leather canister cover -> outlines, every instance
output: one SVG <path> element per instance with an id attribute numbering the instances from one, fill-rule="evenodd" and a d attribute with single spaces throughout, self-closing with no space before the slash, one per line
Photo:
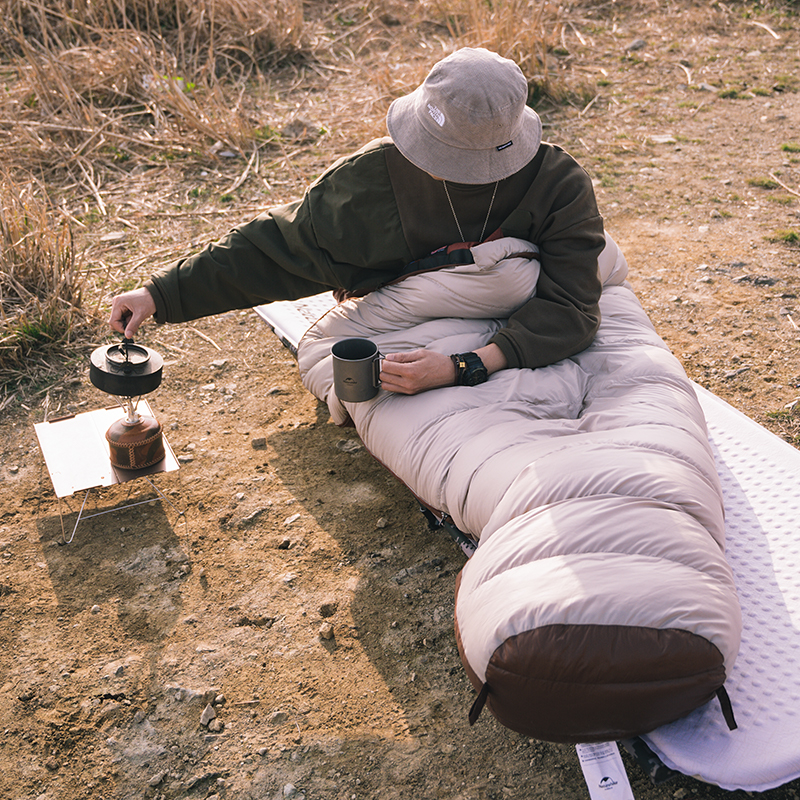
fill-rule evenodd
<path id="1" fill-rule="evenodd" d="M 127 469 L 141 469 L 156 464 L 165 457 L 165 451 L 162 433 L 162 427 L 159 422 L 152 417 L 142 415 L 134 425 L 128 425 L 122 420 L 115 421 L 106 432 L 106 440 L 109 446 L 111 463 L 116 467 Z"/>

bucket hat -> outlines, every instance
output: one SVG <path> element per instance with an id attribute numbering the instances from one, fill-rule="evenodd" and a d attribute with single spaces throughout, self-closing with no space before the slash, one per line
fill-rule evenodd
<path id="1" fill-rule="evenodd" d="M 542 129 L 541 120 L 534 110 L 526 105 L 528 90 L 527 81 L 517 64 L 484 48 L 462 48 L 435 64 L 422 84 L 413 92 L 395 100 L 390 106 L 386 117 L 389 134 L 402 154 L 417 167 L 439 178 L 457 183 L 474 184 L 491 183 L 513 175 L 534 157 L 541 143 Z"/>

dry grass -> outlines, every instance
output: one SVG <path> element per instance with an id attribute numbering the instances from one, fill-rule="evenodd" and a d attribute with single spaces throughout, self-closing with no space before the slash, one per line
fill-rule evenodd
<path id="1" fill-rule="evenodd" d="M 87 316 L 82 309 L 82 281 L 76 267 L 70 224 L 52 219 L 40 197 L 36 196 L 33 186 L 21 187 L 2 176 L 0 180 L 0 256 L 2 263 L 0 274 L 0 380 L 3 384 L 12 383 L 41 369 L 53 353 L 61 350 L 86 331 Z"/>
<path id="2" fill-rule="evenodd" d="M 533 99 L 546 96 L 558 101 L 563 99 L 564 91 L 553 68 L 552 51 L 563 39 L 565 24 L 563 7 L 538 0 L 511 0 L 481 3 L 470 0 L 454 0 L 437 4 L 454 38 L 466 46 L 485 47 L 517 62 L 528 79 Z"/>
<path id="3" fill-rule="evenodd" d="M 278 2 L 258 2 L 251 0 L 131 0 L 6 0 L 0 6 L 3 11 L 3 38 L 6 51 L 22 54 L 24 42 L 35 42 L 43 51 L 62 52 L 74 48 L 103 44 L 109 32 L 119 31 L 150 38 L 152 46 L 166 54 L 197 82 L 246 70 L 271 58 L 280 59 L 302 47 L 303 15 L 301 0 L 282 0 Z"/>
<path id="4" fill-rule="evenodd" d="M 302 13 L 298 2 L 258 3 L 247 0 L 166 3 L 148 0 L 137 3 L 108 0 L 92 3 L 50 2 L 43 4 L 20 0 L 6 5 L 0 33 L 6 89 L 0 107 L 0 130 L 3 134 L 3 160 L 37 174 L 74 181 L 96 194 L 97 184 L 91 173 L 113 171 L 132 157 L 151 158 L 160 151 L 184 151 L 220 140 L 230 147 L 244 148 L 264 135 L 242 109 L 241 93 L 258 65 L 273 64 L 297 54 L 302 44 Z"/>

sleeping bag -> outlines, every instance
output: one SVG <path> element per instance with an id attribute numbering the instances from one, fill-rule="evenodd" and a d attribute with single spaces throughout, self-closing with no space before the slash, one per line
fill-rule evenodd
<path id="1" fill-rule="evenodd" d="M 331 345 L 342 338 L 361 337 L 375 340 L 382 354 L 426 347 L 448 354 L 478 349 L 535 293 L 539 267 L 534 244 L 506 237 L 469 248 L 456 262 L 417 273 L 365 296 L 340 303 L 310 328 L 298 346 L 298 362 L 304 386 L 328 405 L 334 422 L 354 425 L 367 449 L 411 490 L 424 506 L 447 518 L 477 542 L 477 549 L 458 576 L 454 630 L 463 665 L 479 696 L 471 714 L 473 722 L 484 703 L 501 723 L 520 733 L 555 742 L 605 741 L 645 733 L 718 697 L 730 727 L 734 725 L 723 686 L 740 646 L 741 616 L 731 572 L 724 555 L 723 503 L 702 409 L 682 367 L 656 333 L 626 279 L 628 264 L 610 236 L 600 260 L 602 324 L 591 347 L 543 369 L 504 369 L 477 387 L 447 387 L 409 396 L 382 391 L 365 403 L 341 403 L 333 389 Z"/>

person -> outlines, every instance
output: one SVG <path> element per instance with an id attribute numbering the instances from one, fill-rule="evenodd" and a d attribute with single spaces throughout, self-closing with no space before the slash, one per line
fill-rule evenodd
<path id="1" fill-rule="evenodd" d="M 591 343 L 599 325 L 600 284 L 596 260 L 606 241 L 590 177 L 570 155 L 557 145 L 543 142 L 541 118 L 527 105 L 528 83 L 517 64 L 483 48 L 462 48 L 436 63 L 418 89 L 392 102 L 387 113 L 388 137 L 377 139 L 333 164 L 309 186 L 300 200 L 269 209 L 200 252 L 156 273 L 141 287 L 113 298 L 110 327 L 132 339 L 143 321 L 152 316 L 159 322 L 180 322 L 279 300 L 292 300 L 330 290 L 362 295 L 404 275 L 419 258 L 456 243 L 464 247 L 500 236 L 515 236 L 538 245 L 541 270 L 536 293 L 482 349 L 449 357 L 428 349 L 388 354 L 380 375 L 384 390 L 410 394 L 456 383 L 474 385 L 503 368 L 537 368 L 582 351 Z"/>

